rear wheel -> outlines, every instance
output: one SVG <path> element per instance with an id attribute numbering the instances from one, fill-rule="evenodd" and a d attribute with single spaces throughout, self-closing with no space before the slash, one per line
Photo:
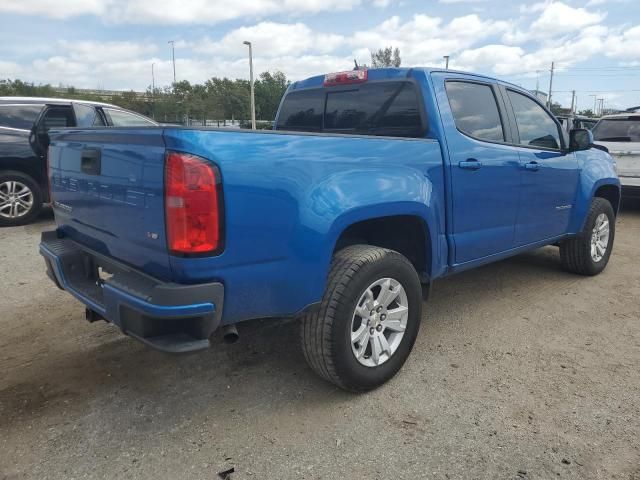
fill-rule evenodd
<path id="1" fill-rule="evenodd" d="M 417 273 L 411 263 L 402 255 L 394 251 L 366 245 L 354 245 L 337 252 L 334 257 L 325 294 L 319 310 L 302 318 L 301 340 L 304 353 L 309 364 L 320 376 L 342 388 L 352 391 L 366 391 L 377 387 L 392 378 L 402 366 L 409 355 L 418 333 L 422 307 L 421 286 Z"/>
<path id="2" fill-rule="evenodd" d="M 41 189 L 36 181 L 31 177 L 20 172 L 8 171 L 0 172 L 0 226 L 15 226 L 27 224 L 34 220 L 38 215 L 41 210 L 43 201 Z"/>
<path id="3" fill-rule="evenodd" d="M 611 204 L 605 199 L 597 197 L 593 199 L 583 231 L 574 237 L 561 243 L 560 248 L 561 261 L 564 268 L 571 272 L 583 275 L 596 275 L 605 269 L 610 257 L 615 235 L 615 216 Z"/>

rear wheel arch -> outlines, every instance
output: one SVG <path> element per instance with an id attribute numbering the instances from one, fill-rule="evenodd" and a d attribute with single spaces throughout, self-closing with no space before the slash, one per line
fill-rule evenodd
<path id="1" fill-rule="evenodd" d="M 399 214 L 395 215 L 368 218 L 356 221 L 343 227 L 338 235 L 333 248 L 332 254 L 352 245 L 363 244 L 384 248 L 398 252 L 408 259 L 419 274 L 423 283 L 428 283 L 432 273 L 432 238 L 431 231 L 425 219 L 418 215 L 412 214 Z"/>

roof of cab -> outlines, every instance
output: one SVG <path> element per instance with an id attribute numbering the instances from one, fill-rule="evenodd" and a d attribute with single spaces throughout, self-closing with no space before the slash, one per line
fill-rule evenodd
<path id="1" fill-rule="evenodd" d="M 120 108 L 114 105 L 106 103 L 79 99 L 52 98 L 42 97 L 38 97 L 2 96 L 0 99 L 0 104 L 13 104 L 17 103 L 24 104 L 54 104 L 65 105 L 73 102 L 97 106 L 102 106 Z"/>
<path id="2" fill-rule="evenodd" d="M 514 84 L 491 77 L 475 73 L 448 69 L 424 67 L 400 67 L 398 68 L 379 68 L 368 69 L 368 80 L 396 80 L 411 77 L 411 73 L 415 71 L 419 71 L 423 72 L 427 75 L 437 72 L 450 73 L 467 76 L 470 78 L 482 79 L 501 84 L 508 85 L 521 90 L 522 88 Z M 323 86 L 325 74 L 311 77 L 292 83 L 290 90 L 310 88 L 318 88 Z"/>

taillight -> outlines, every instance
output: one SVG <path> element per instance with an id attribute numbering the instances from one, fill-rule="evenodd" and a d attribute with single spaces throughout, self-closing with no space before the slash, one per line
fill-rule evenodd
<path id="1" fill-rule="evenodd" d="M 342 85 L 351 84 L 356 84 L 366 82 L 368 78 L 368 70 L 363 69 L 361 70 L 355 70 L 326 74 L 324 80 L 323 84 L 326 88 L 326 86 Z"/>
<path id="2" fill-rule="evenodd" d="M 165 171 L 165 202 L 167 239 L 169 252 L 175 255 L 209 255 L 219 253 L 223 247 L 222 231 L 223 227 L 223 214 L 222 193 L 219 170 L 216 166 L 197 156 L 176 152 L 168 152 L 166 156 Z"/>

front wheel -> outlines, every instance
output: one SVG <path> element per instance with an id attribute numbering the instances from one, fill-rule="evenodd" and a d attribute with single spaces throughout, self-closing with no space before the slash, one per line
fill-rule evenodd
<path id="1" fill-rule="evenodd" d="M 353 245 L 337 252 L 333 259 L 326 290 L 320 308 L 316 312 L 308 314 L 302 319 L 301 338 L 302 346 L 306 359 L 314 371 L 327 380 L 344 389 L 352 391 L 366 391 L 376 388 L 394 376 L 407 359 L 418 333 L 421 317 L 422 301 L 420 280 L 412 264 L 402 255 L 394 251 L 366 245 Z"/>
<path id="2" fill-rule="evenodd" d="M 593 199 L 582 233 L 561 243 L 560 248 L 561 261 L 564 269 L 571 272 L 583 275 L 595 275 L 603 271 L 609 260 L 613 246 L 615 234 L 615 215 L 610 202 L 605 199 L 597 197 Z"/>

